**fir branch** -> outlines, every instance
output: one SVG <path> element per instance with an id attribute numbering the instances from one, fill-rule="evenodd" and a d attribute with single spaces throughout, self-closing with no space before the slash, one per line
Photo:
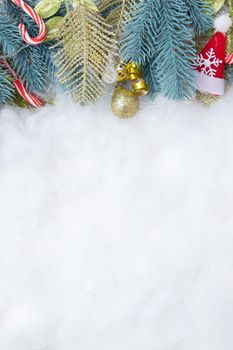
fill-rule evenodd
<path id="1" fill-rule="evenodd" d="M 16 22 L 14 22 L 8 12 L 6 12 L 3 8 L 3 6 L 0 6 L 0 43 L 1 51 L 2 51 L 4 55 L 12 55 L 15 51 L 21 44 L 21 40 Z"/>
<path id="2" fill-rule="evenodd" d="M 0 104 L 8 103 L 13 100 L 14 94 L 14 89 L 11 83 L 11 80 L 9 76 L 6 72 L 1 66 L 0 69 Z"/>
<path id="3" fill-rule="evenodd" d="M 184 6 L 187 6 L 188 10 L 188 15 L 189 15 L 192 22 L 192 25 L 196 34 L 199 35 L 207 30 L 211 27 L 213 20 L 213 11 L 208 1 L 204 0 L 183 0 L 184 4 Z"/>
<path id="4" fill-rule="evenodd" d="M 137 62 L 143 65 L 153 55 L 155 46 L 156 40 L 158 33 L 157 25 L 160 21 L 160 12 L 156 8 L 155 0 L 146 0 L 145 2 L 141 2 L 137 4 L 135 10 L 131 13 L 130 18 L 126 22 L 124 27 L 124 31 L 122 35 L 121 42 L 121 53 L 124 60 Z"/>
<path id="5" fill-rule="evenodd" d="M 146 64 L 142 67 L 143 69 L 144 78 L 147 83 L 149 87 L 149 96 L 152 100 L 153 99 L 157 96 L 156 95 L 160 93 L 160 85 L 158 79 L 157 70 L 158 68 L 155 60 L 153 60 L 148 64 Z"/>
<path id="6" fill-rule="evenodd" d="M 195 89 L 193 64 L 195 60 L 195 51 L 193 38 L 194 34 L 206 30 L 211 24 L 212 19 L 210 8 L 205 0 L 142 0 L 131 14 L 129 19 L 124 26 L 124 31 L 121 40 L 121 45 L 120 49 L 123 59 L 127 61 L 135 61 L 143 65 L 144 71 L 151 90 L 150 95 L 154 96 L 160 88 L 162 93 L 166 96 L 173 99 L 179 99 L 189 97 L 193 95 Z"/>
<path id="7" fill-rule="evenodd" d="M 15 56 L 17 55 L 23 50 L 30 45 L 26 45 L 21 47 L 16 51 L 15 50 L 12 54 L 4 55 L 0 55 L 0 59 L 11 59 Z"/>
<path id="8" fill-rule="evenodd" d="M 43 54 L 48 55 L 50 53 L 45 52 L 41 46 L 28 46 L 18 54 L 12 58 L 12 67 L 18 74 L 21 77 L 22 81 L 26 83 L 27 88 L 31 91 L 38 92 L 42 92 L 46 89 L 48 81 L 48 75 L 47 66 L 45 66 L 43 58 Z"/>
<path id="9" fill-rule="evenodd" d="M 19 22 L 23 21 L 27 26 L 29 33 L 33 36 L 38 33 L 38 28 L 34 21 L 26 14 L 24 13 L 9 0 L 4 0 L 3 4 L 0 7 L 0 47 L 3 56 L 10 57 L 12 66 L 17 73 L 26 84 L 27 88 L 29 91 L 42 93 L 46 91 L 50 79 L 54 80 L 54 66 L 51 59 L 51 53 L 49 49 L 51 45 L 50 43 L 43 43 L 37 46 L 26 46 L 21 37 L 18 27 Z M 31 0 L 26 2 L 33 7 L 37 1 Z"/>
<path id="10" fill-rule="evenodd" d="M 189 98 L 193 96 L 195 91 L 194 75 L 194 71 L 193 67 L 195 59 L 195 52 L 190 18 L 188 16 L 187 9 L 184 5 L 183 0 L 165 0 L 167 1 L 157 0 L 160 5 L 161 20 L 159 24 L 159 33 L 158 37 L 157 50 L 153 59 L 157 65 L 157 74 L 162 93 L 166 96 L 171 99 L 179 100 L 185 98 Z"/>

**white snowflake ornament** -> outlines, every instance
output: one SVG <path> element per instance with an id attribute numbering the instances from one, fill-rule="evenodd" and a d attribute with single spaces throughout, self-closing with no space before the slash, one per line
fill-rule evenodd
<path id="1" fill-rule="evenodd" d="M 200 67 L 200 72 L 208 76 L 214 77 L 216 75 L 217 69 L 215 68 L 218 68 L 221 63 L 222 65 L 223 61 L 222 60 L 217 58 L 216 55 L 216 54 L 213 48 L 209 48 L 211 49 L 205 53 L 205 58 L 203 53 L 200 53 L 197 59 L 197 66 Z"/>

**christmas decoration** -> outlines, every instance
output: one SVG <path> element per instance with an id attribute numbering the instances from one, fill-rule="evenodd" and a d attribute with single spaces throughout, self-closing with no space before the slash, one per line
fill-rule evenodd
<path id="1" fill-rule="evenodd" d="M 96 99 L 102 95 L 106 83 L 101 79 L 106 72 L 108 60 L 110 52 L 114 50 L 114 35 L 110 27 L 102 17 L 89 6 L 79 3 L 79 5 L 67 13 L 64 25 L 60 32 L 57 42 L 54 47 L 59 49 L 57 53 L 54 57 L 57 68 L 56 76 L 59 82 L 66 92 L 72 96 L 75 101 L 85 104 L 96 101 Z"/>
<path id="2" fill-rule="evenodd" d="M 22 37 L 25 42 L 31 45 L 38 45 L 43 42 L 46 36 L 46 28 L 44 22 L 40 17 L 31 7 L 27 5 L 27 3 L 22 0 L 11 0 L 13 4 L 17 6 L 33 19 L 39 28 L 39 33 L 37 37 L 32 38 L 29 34 L 26 28 L 25 24 L 21 23 L 19 25 L 20 32 Z"/>
<path id="3" fill-rule="evenodd" d="M 168 98 L 175 99 L 189 98 L 193 96 L 195 91 L 195 77 L 193 67 L 196 56 L 194 41 L 194 33 L 199 34 L 210 27 L 211 23 L 211 10 L 206 1 L 200 0 L 146 0 L 137 4 L 135 9 L 131 14 L 129 19 L 124 26 L 124 30 L 121 42 L 121 52 L 124 60 L 129 61 L 133 61 L 142 64 L 146 80 L 150 87 L 150 94 L 152 98 L 160 92 Z"/>
<path id="4" fill-rule="evenodd" d="M 231 27 L 227 34 L 227 47 L 226 52 L 227 50 L 227 56 L 225 60 L 228 65 L 228 67 L 233 64 L 233 28 Z M 227 3 L 228 3 L 229 11 L 230 16 L 233 21 L 233 0 L 228 0 Z"/>
<path id="5" fill-rule="evenodd" d="M 83 104 L 94 103 L 104 92 L 106 84 L 117 83 L 112 99 L 112 109 L 119 117 L 126 118 L 133 116 L 139 108 L 139 96 L 150 95 L 151 99 L 160 93 L 168 98 L 178 100 L 193 97 L 198 87 L 197 98 L 207 104 L 224 94 L 224 80 L 233 81 L 233 39 L 233 29 L 229 30 L 230 17 L 225 14 L 226 10 L 233 16 L 233 0 L 100 0 L 96 2 L 89 0 L 2 0 L 0 7 L 0 104 L 19 101 L 19 95 L 28 104 L 35 107 L 42 106 L 42 95 L 46 100 L 51 84 L 61 88 L 77 102 Z M 214 13 L 223 15 L 215 20 L 215 34 L 211 28 Z M 210 39 L 206 45 L 205 38 Z M 198 54 L 195 47 L 199 47 Z"/>
<path id="6" fill-rule="evenodd" d="M 0 61 L 0 65 L 5 68 L 8 74 L 12 77 L 12 81 L 13 85 L 18 93 L 25 101 L 26 102 L 32 106 L 37 107 L 41 107 L 43 103 L 42 99 L 28 92 L 25 86 L 25 84 L 23 84 L 20 78 L 14 71 L 6 60 L 2 59 Z"/>
<path id="7" fill-rule="evenodd" d="M 10 75 L 0 66 L 0 104 L 6 103 L 13 100 L 14 94 L 14 89 L 10 81 Z"/>
<path id="8" fill-rule="evenodd" d="M 31 38 L 29 34 L 26 29 L 26 26 L 22 23 L 19 24 L 19 29 L 22 37 L 25 42 L 31 45 L 37 45 L 44 40 L 46 34 L 45 25 L 42 19 L 36 14 L 34 10 L 23 1 L 21 0 L 12 0 L 12 2 L 20 8 L 32 18 L 39 27 L 39 35 L 35 38 Z M 20 78 L 7 61 L 4 57 L 0 61 L 1 66 L 6 69 L 8 73 L 12 78 L 12 83 L 18 93 L 26 102 L 35 107 L 40 107 L 43 103 L 41 99 L 27 91 L 26 87 L 26 83 L 27 82 L 23 83 Z"/>
<path id="9" fill-rule="evenodd" d="M 218 12 L 223 6 L 225 2 L 225 0 L 210 0 L 210 2 L 209 0 L 210 4 L 215 12 Z"/>
<path id="10" fill-rule="evenodd" d="M 233 59 L 233 54 L 232 56 L 233 50 L 232 44 L 233 34 L 233 29 L 231 26 L 231 28 L 227 33 L 227 49 L 226 47 L 227 56 L 225 60 L 226 63 L 224 71 L 224 76 L 226 81 L 229 86 L 233 83 L 233 65 L 232 67 Z M 211 0 L 210 3 L 215 12 L 216 17 L 227 12 L 230 14 L 231 19 L 233 19 L 233 0 Z M 210 31 L 204 34 L 204 36 L 198 37 L 197 40 L 199 51 L 203 48 L 204 44 L 214 35 L 214 30 Z"/>
<path id="11" fill-rule="evenodd" d="M 229 64 L 227 65 L 233 64 L 233 28 L 231 27 L 227 34 L 226 42 L 227 40 L 226 54 L 225 63 Z"/>
<path id="12" fill-rule="evenodd" d="M 232 22 L 228 14 L 224 14 L 219 17 L 215 20 L 215 28 L 216 32 L 214 35 L 205 46 L 200 53 L 196 61 L 197 63 L 196 67 L 197 71 L 197 78 L 196 80 L 198 89 L 202 92 L 220 96 L 224 94 L 224 65 L 226 57 L 226 33 L 232 25 Z"/>
<path id="13" fill-rule="evenodd" d="M 138 112 L 139 108 L 139 101 L 138 97 L 135 92 L 132 91 L 126 88 L 120 87 L 116 87 L 114 94 L 113 94 L 111 106 L 114 114 L 123 119 L 127 119 L 132 117 Z"/>
<path id="14" fill-rule="evenodd" d="M 144 96 L 148 94 L 149 90 L 149 88 L 142 76 L 143 74 L 140 65 L 137 64 L 133 62 L 129 62 L 128 64 L 120 63 L 117 68 L 118 76 L 118 82 L 124 82 L 129 81 L 135 93 L 139 96 Z"/>
<path id="15" fill-rule="evenodd" d="M 27 3 L 22 1 L 16 1 L 4 0 L 0 5 L 0 55 L 2 71 L 4 71 L 4 74 L 1 73 L 1 80 L 5 79 L 5 84 L 0 84 L 0 95 L 5 97 L 0 99 L 0 103 L 12 102 L 17 91 L 21 93 L 23 97 L 32 96 L 39 102 L 31 105 L 41 105 L 41 99 L 34 96 L 41 94 L 46 95 L 50 83 L 53 79 L 54 75 L 54 66 L 51 60 L 51 54 L 49 48 L 51 44 L 42 42 L 45 35 L 45 28 L 43 22 L 35 12 L 33 8 L 35 1 L 31 0 Z M 11 94 L 6 94 L 1 91 L 7 83 L 8 86 L 11 82 Z"/>
<path id="16" fill-rule="evenodd" d="M 64 18 L 60 16 L 56 16 L 51 18 L 46 22 L 46 27 L 47 33 L 45 41 L 47 42 L 49 41 L 54 40 L 59 37 L 59 33 L 61 29 L 64 25 Z"/>
<path id="17" fill-rule="evenodd" d="M 114 94 L 112 98 L 112 111 L 119 117 L 124 119 L 129 118 L 135 115 L 139 108 L 139 100 L 136 96 L 144 96 L 148 94 L 149 90 L 148 86 L 144 80 L 142 74 L 141 66 L 133 62 L 129 62 L 128 64 L 120 63 L 117 67 L 118 76 L 117 83 Z M 132 89 L 131 91 L 127 85 L 127 82 Z"/>
<path id="18" fill-rule="evenodd" d="M 35 10 L 38 15 L 42 18 L 44 19 L 49 18 L 56 14 L 59 10 L 62 4 L 62 0 L 52 0 L 54 1 L 48 0 L 42 0 L 35 6 Z"/>
<path id="19" fill-rule="evenodd" d="M 220 98 L 220 96 L 209 94 L 211 93 L 205 93 L 198 91 L 196 93 L 196 97 L 197 101 L 201 102 L 205 107 L 208 107 L 213 103 L 217 102 Z"/>
<path id="20" fill-rule="evenodd" d="M 117 39 L 119 39 L 119 35 L 121 34 L 123 30 L 124 24 L 130 17 L 130 13 L 134 10 L 137 0 L 102 0 L 100 3 L 99 10 L 101 14 L 106 20 L 108 24 L 112 25 Z"/>

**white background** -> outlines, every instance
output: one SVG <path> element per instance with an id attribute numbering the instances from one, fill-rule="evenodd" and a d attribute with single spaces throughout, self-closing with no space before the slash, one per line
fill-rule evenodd
<path id="1" fill-rule="evenodd" d="M 0 111 L 0 350 L 232 350 L 233 338 L 232 326 L 233 318 L 233 108 L 232 90 L 220 101 L 207 110 L 196 102 L 173 103 L 158 98 L 154 104 L 142 106 L 141 113 L 131 120 L 123 121 L 111 114 L 108 98 L 93 107 L 84 108 L 73 105 L 69 100 L 61 98 L 55 107 L 50 106 L 34 113 L 5 108 Z"/>

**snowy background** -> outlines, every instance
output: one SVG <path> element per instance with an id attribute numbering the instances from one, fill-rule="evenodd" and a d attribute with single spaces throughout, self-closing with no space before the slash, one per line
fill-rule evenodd
<path id="1" fill-rule="evenodd" d="M 49 106 L 33 113 L 4 107 L 0 112 L 0 350 L 232 350 L 233 338 L 232 326 L 233 320 L 233 112 L 232 90 L 220 101 L 207 110 L 196 102 L 173 103 L 158 98 L 153 105 L 144 106 L 138 116 L 124 122 L 111 114 L 108 98 L 94 107 L 80 108 L 62 97 L 57 106 Z"/>

